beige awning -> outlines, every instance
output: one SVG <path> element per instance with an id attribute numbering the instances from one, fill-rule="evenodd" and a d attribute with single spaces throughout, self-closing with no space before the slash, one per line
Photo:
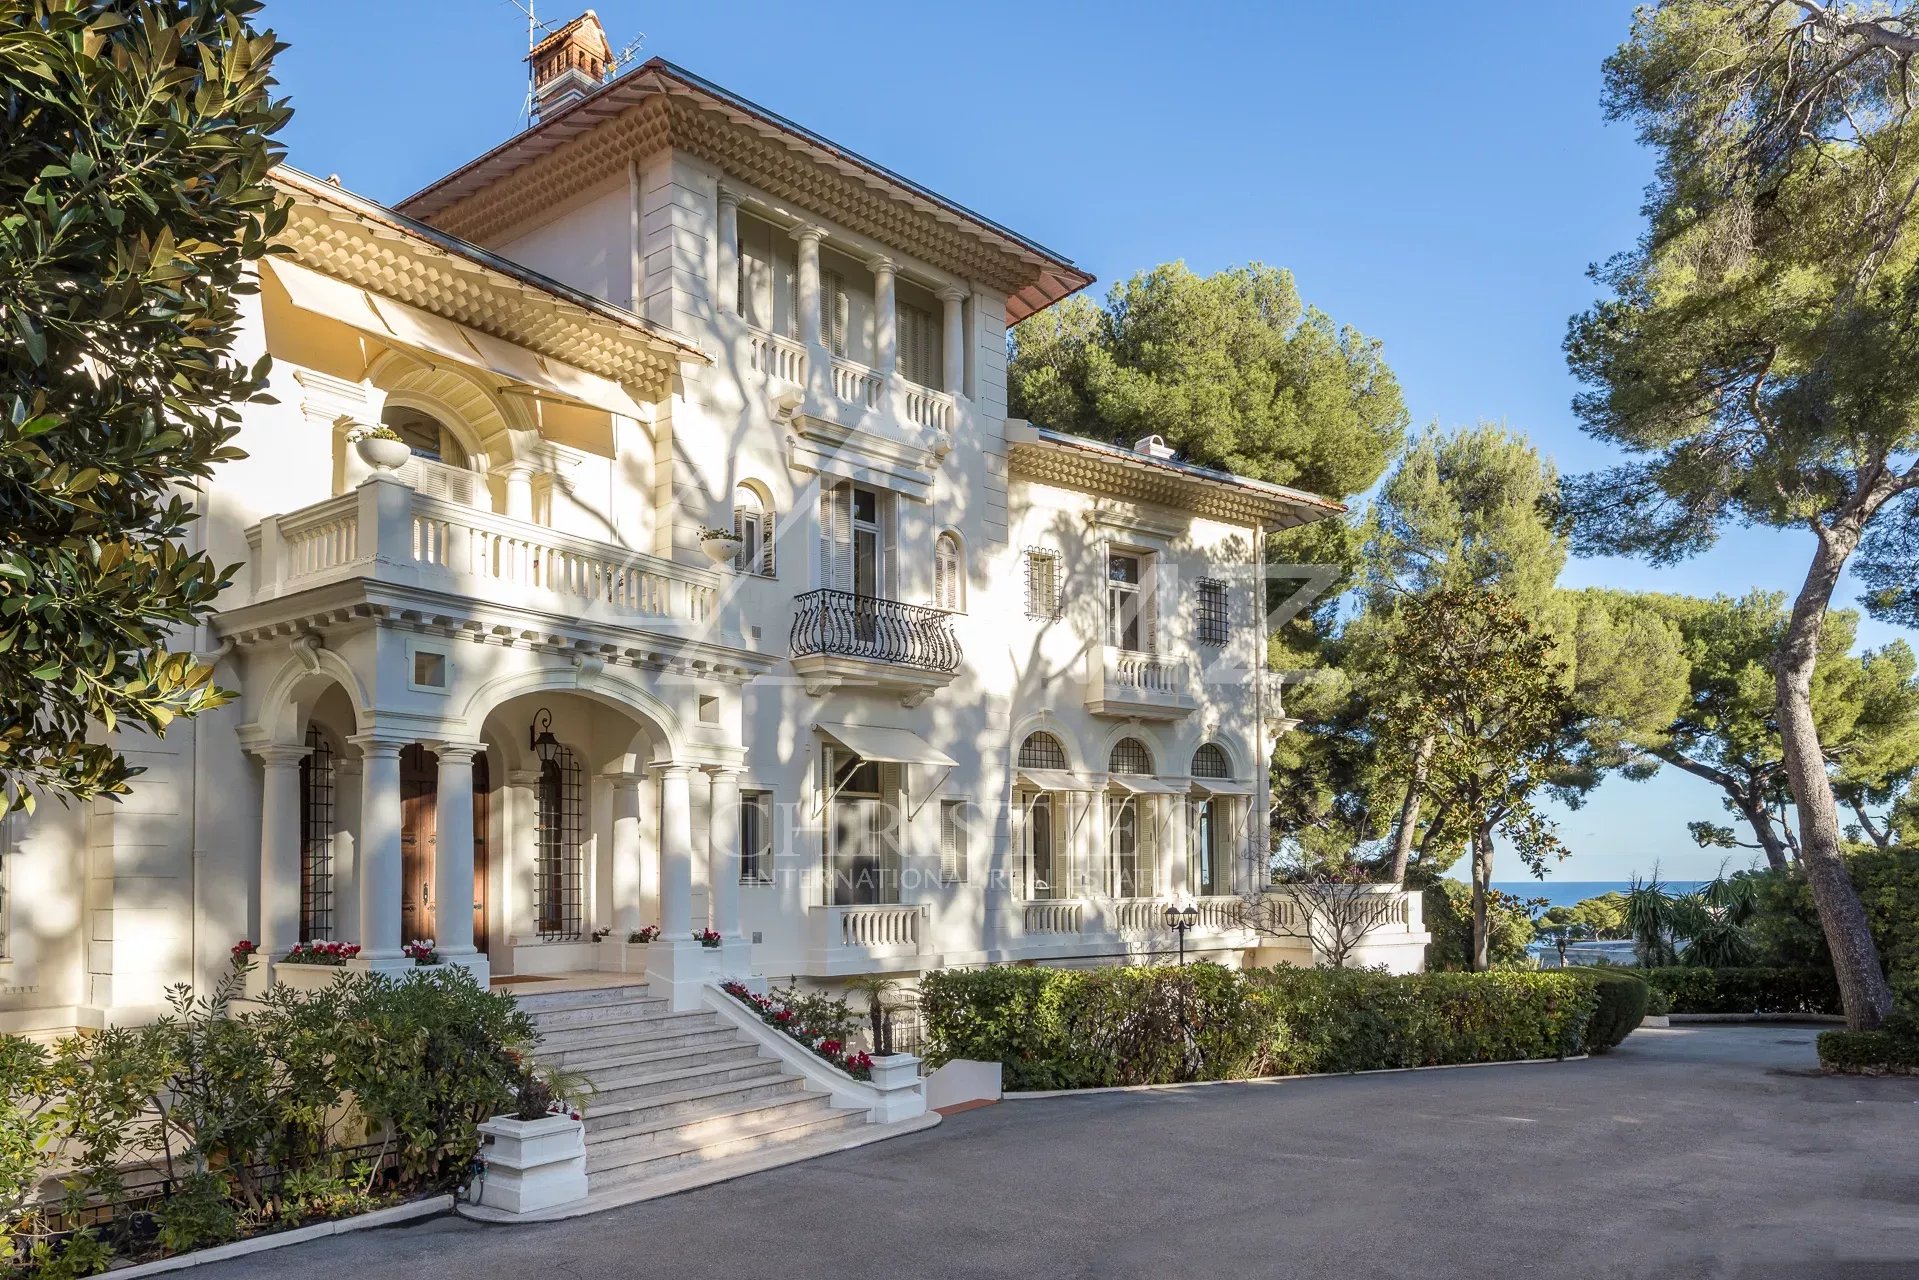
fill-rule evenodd
<path id="1" fill-rule="evenodd" d="M 643 420 L 645 411 L 619 383 L 493 337 L 415 306 L 384 297 L 277 257 L 266 263 L 287 291 L 293 306 L 353 326 L 379 339 L 489 372 L 507 381 L 506 392 L 548 397 Z"/>
<path id="2" fill-rule="evenodd" d="M 1224 779 L 1194 778 L 1192 784 L 1194 789 L 1204 791 L 1214 795 L 1231 796 L 1251 796 L 1254 790 L 1252 783 Z"/>
<path id="3" fill-rule="evenodd" d="M 1109 774 L 1108 779 L 1111 785 L 1134 794 L 1169 795 L 1186 793 L 1187 786 L 1144 775 L 1124 774 Z"/>
<path id="4" fill-rule="evenodd" d="M 956 767 L 957 762 L 912 732 L 901 729 L 819 722 L 815 727 L 824 735 L 864 760 L 873 761 L 931 765 L 949 768 Z"/>
<path id="5" fill-rule="evenodd" d="M 1035 768 L 1022 768 L 1017 771 L 1017 779 L 1020 784 L 1036 790 L 1050 792 L 1093 792 L 1101 789 L 1097 783 L 1071 771 Z"/>

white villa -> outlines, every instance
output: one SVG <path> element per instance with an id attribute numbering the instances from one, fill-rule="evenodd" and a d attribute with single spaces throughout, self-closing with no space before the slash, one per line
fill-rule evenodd
<path id="1" fill-rule="evenodd" d="M 173 983 L 210 984 L 238 938 L 257 939 L 273 978 L 297 942 L 358 942 L 361 968 L 397 969 L 412 938 L 493 979 L 642 971 L 654 996 L 688 1010 L 718 975 L 816 981 L 1005 962 L 1088 964 L 1175 954 L 1168 903 L 1196 908 L 1184 952 L 1230 964 L 1313 963 L 1311 945 L 1237 928 L 1240 894 L 1257 893 L 1273 736 L 1290 726 L 1264 660 L 1263 535 L 1341 511 L 1315 495 L 1185 464 L 1152 438 L 1126 450 L 1007 418 L 1006 329 L 1092 282 L 1065 257 L 659 58 L 612 78 L 609 45 L 590 12 L 535 48 L 536 123 L 391 209 L 289 168 L 275 177 L 293 206 L 282 255 L 263 266 L 241 358 L 272 354 L 275 403 L 253 406 L 195 526 L 217 562 L 242 565 L 216 617 L 192 642 L 237 696 L 227 707 L 123 746 L 144 771 L 124 801 L 41 809 L 0 824 L 0 1030 L 39 1033 L 149 1018 Z M 1416 896 L 1405 895 L 1357 961 L 1417 969 L 1427 941 Z M 358 438 L 381 425 L 404 444 Z"/>

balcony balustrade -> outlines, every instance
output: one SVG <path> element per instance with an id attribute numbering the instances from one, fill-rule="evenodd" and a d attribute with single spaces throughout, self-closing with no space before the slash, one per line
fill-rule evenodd
<path id="1" fill-rule="evenodd" d="M 915 903 L 816 906 L 809 909 L 809 943 L 808 972 L 815 976 L 832 976 L 892 969 L 914 969 L 924 965 L 929 936 L 926 905 Z"/>
<path id="2" fill-rule="evenodd" d="M 819 655 L 855 658 L 950 675 L 958 670 L 962 655 L 950 614 L 941 610 L 838 590 L 820 589 L 798 596 L 790 643 L 795 658 Z"/>
<path id="3" fill-rule="evenodd" d="M 1186 661 L 1107 646 L 1091 649 L 1087 656 L 1086 707 L 1090 713 L 1124 718 L 1172 721 L 1182 719 L 1194 711 L 1197 705 L 1192 667 Z"/>

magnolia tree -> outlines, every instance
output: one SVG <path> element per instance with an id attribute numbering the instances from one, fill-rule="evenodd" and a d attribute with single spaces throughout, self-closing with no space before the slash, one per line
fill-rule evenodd
<path id="1" fill-rule="evenodd" d="M 254 291 L 251 270 L 285 220 L 267 176 L 279 153 L 269 140 L 290 114 L 271 94 L 270 64 L 280 45 L 253 28 L 257 0 L 157 0 L 138 6 L 87 0 L 0 0 L 0 353 L 0 811 L 32 806 L 36 793 L 82 798 L 123 793 L 136 771 L 103 735 L 126 727 L 154 731 L 222 701 L 190 641 L 230 574 L 193 546 L 194 490 L 233 449 L 239 405 L 263 395 L 265 368 L 236 360 L 240 295 Z"/>

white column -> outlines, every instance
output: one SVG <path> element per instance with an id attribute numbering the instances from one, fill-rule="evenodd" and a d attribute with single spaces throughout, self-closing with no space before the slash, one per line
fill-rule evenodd
<path id="1" fill-rule="evenodd" d="M 823 235 L 823 228 L 805 224 L 794 231 L 798 252 L 797 304 L 801 339 L 810 353 L 823 350 L 819 248 Z"/>
<path id="2" fill-rule="evenodd" d="M 360 937 L 358 884 L 359 880 L 358 832 L 360 828 L 359 809 L 362 799 L 362 761 L 343 753 L 335 759 L 335 827 L 332 843 L 332 863 L 334 918 L 329 940 L 356 940 Z"/>
<path id="3" fill-rule="evenodd" d="M 718 287 L 716 295 L 720 312 L 727 314 L 740 314 L 739 275 L 738 194 L 721 185 L 717 193 L 718 219 Z"/>
<path id="4" fill-rule="evenodd" d="M 1174 898 L 1184 898 L 1190 894 L 1193 881 L 1190 868 L 1189 815 L 1189 801 L 1186 795 L 1171 795 L 1164 797 L 1166 804 L 1162 860 L 1169 870 L 1165 883 L 1167 892 Z"/>
<path id="5" fill-rule="evenodd" d="M 608 776 L 612 789 L 611 871 L 612 921 L 616 939 L 624 941 L 630 933 L 642 927 L 643 859 L 641 800 L 642 776 L 634 773 L 617 773 Z"/>
<path id="6" fill-rule="evenodd" d="M 511 465 L 505 471 L 505 516 L 530 523 L 533 519 L 533 473 L 531 467 L 524 465 Z"/>
<path id="7" fill-rule="evenodd" d="M 896 297 L 896 264 L 888 257 L 879 254 L 868 262 L 874 278 L 875 308 L 875 340 L 878 372 L 890 381 L 897 371 L 898 359 L 898 323 Z"/>
<path id="8" fill-rule="evenodd" d="M 436 749 L 438 762 L 434 892 L 436 904 L 436 942 L 442 953 L 452 956 L 473 954 L 476 950 L 473 928 L 474 894 L 473 758 L 482 743 L 441 743 Z"/>
<path id="9" fill-rule="evenodd" d="M 264 769 L 261 818 L 259 948 L 268 957 L 278 958 L 299 941 L 301 889 L 300 761 L 308 754 L 304 746 L 265 746 L 257 751 Z"/>
<path id="10" fill-rule="evenodd" d="M 968 292 L 956 286 L 947 286 L 939 291 L 938 296 L 944 304 L 943 342 L 943 373 L 944 389 L 956 397 L 963 393 L 965 342 L 963 315 L 963 304 Z"/>
<path id="11" fill-rule="evenodd" d="M 1075 870 L 1078 877 L 1074 886 L 1074 897 L 1084 897 L 1091 893 L 1104 893 L 1107 886 L 1110 857 L 1110 799 L 1104 789 L 1090 793 L 1090 811 L 1082 845 L 1084 856 Z"/>
<path id="12" fill-rule="evenodd" d="M 661 925 L 663 938 L 677 943 L 688 938 L 692 932 L 691 896 L 692 830 L 690 796 L 691 767 L 675 764 L 656 766 L 661 780 L 659 850 L 661 869 Z"/>
<path id="13" fill-rule="evenodd" d="M 402 954 L 402 813 L 399 758 L 402 743 L 361 736 L 350 739 L 361 748 L 363 760 L 361 817 L 358 876 L 359 882 L 361 959 L 365 960 L 396 959 Z"/>
<path id="14" fill-rule="evenodd" d="M 523 939 L 529 938 L 537 932 L 536 906 L 537 880 L 538 807 L 537 788 L 540 776 L 537 770 L 522 769 L 508 771 L 506 779 L 509 790 L 502 883 L 509 901 L 500 905 L 511 935 Z"/>
<path id="15" fill-rule="evenodd" d="M 741 932 L 740 905 L 739 808 L 740 804 L 739 771 L 717 768 L 710 773 L 708 876 L 711 927 L 725 938 L 732 938 Z"/>

